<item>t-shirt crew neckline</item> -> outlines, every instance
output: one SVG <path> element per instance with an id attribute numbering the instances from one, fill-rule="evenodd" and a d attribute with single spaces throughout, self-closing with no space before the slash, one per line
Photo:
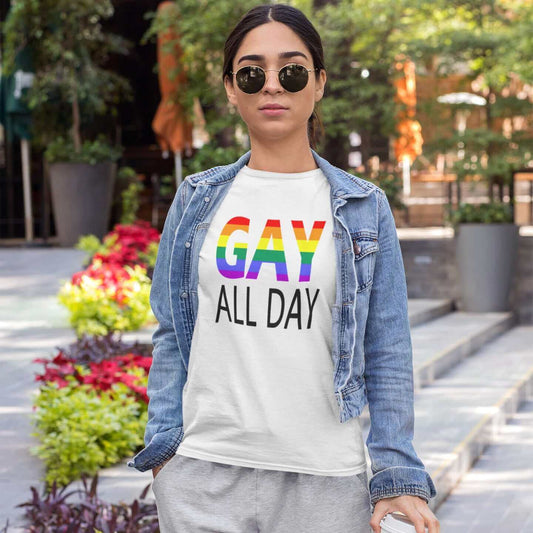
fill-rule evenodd
<path id="1" fill-rule="evenodd" d="M 289 173 L 269 171 L 251 168 L 247 165 L 245 165 L 240 169 L 243 173 L 249 176 L 263 178 L 295 179 L 310 178 L 316 177 L 322 174 L 320 167 L 308 171 Z"/>

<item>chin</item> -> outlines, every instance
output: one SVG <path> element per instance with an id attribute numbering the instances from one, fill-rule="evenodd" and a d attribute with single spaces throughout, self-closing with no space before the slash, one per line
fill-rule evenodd
<path id="1" fill-rule="evenodd" d="M 262 135 L 264 136 L 273 135 L 277 136 L 282 135 L 289 135 L 295 132 L 297 128 L 290 124 L 285 120 L 274 118 L 270 118 L 262 121 L 260 123 L 256 122 L 253 124 L 247 124 L 249 131 L 257 135 Z"/>

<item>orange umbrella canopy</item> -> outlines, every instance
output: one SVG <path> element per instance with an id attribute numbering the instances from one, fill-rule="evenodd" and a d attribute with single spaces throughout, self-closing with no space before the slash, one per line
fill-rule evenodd
<path id="1" fill-rule="evenodd" d="M 182 52 L 176 31 L 166 30 L 158 35 L 157 44 L 157 54 L 159 70 L 159 83 L 161 95 L 161 101 L 152 122 L 152 127 L 158 142 L 162 150 L 171 150 L 175 153 L 185 150 L 190 153 L 192 149 L 193 131 L 193 124 L 186 118 L 183 108 L 174 98 L 180 87 L 184 86 L 186 82 L 186 75 L 183 70 L 177 75 L 170 77 L 171 73 L 177 68 Z M 163 16 L 175 7 L 174 2 L 166 1 L 159 4 L 157 11 L 159 16 Z M 168 42 L 172 42 L 171 51 L 167 51 Z"/>
<path id="2" fill-rule="evenodd" d="M 395 139 L 394 144 L 395 158 L 400 161 L 407 157 L 411 164 L 416 157 L 422 153 L 422 147 L 423 141 L 420 123 L 412 118 L 415 116 L 416 102 L 415 64 L 409 60 L 395 62 L 395 66 L 396 70 L 401 71 L 402 75 L 395 78 L 394 83 L 396 90 L 396 101 L 404 105 L 404 109 L 400 110 L 397 115 L 398 121 L 396 126 L 399 136 Z"/>

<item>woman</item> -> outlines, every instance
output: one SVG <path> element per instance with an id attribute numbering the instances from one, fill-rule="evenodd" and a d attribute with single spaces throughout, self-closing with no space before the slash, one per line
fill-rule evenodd
<path id="1" fill-rule="evenodd" d="M 375 185 L 331 165 L 310 147 L 318 122 L 315 107 L 323 95 L 326 78 L 321 41 L 314 27 L 298 9 L 282 4 L 256 6 L 241 19 L 226 41 L 223 74 L 227 97 L 247 126 L 252 149 L 231 165 L 216 167 L 185 178 L 177 192 L 165 222 L 153 278 L 151 305 L 160 325 L 153 336 L 153 363 L 148 382 L 149 416 L 145 437 L 146 446 L 129 464 L 141 471 L 152 469 L 161 531 L 268 532 L 380 532 L 380 519 L 391 511 L 401 511 L 414 522 L 417 533 L 439 533 L 439 523 L 426 502 L 437 494 L 432 481 L 413 448 L 413 375 L 405 274 L 392 214 L 385 193 Z M 363 438 L 358 416 L 368 400 L 372 426 L 367 441 L 373 475 L 369 485 Z"/>

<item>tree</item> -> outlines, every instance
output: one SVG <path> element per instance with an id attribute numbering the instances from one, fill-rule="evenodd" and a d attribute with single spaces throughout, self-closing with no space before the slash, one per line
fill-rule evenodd
<path id="1" fill-rule="evenodd" d="M 30 50 L 35 70 L 35 77 L 29 93 L 29 104 L 33 111 L 34 128 L 37 141 L 45 145 L 66 133 L 70 137 L 76 152 L 81 150 L 85 128 L 89 130 L 94 126 L 94 117 L 116 112 L 114 105 L 122 98 L 131 98 L 131 89 L 128 80 L 103 67 L 110 54 L 126 54 L 130 44 L 120 36 L 103 32 L 102 21 L 112 16 L 113 10 L 111 0 L 78 0 L 74 2 L 67 0 L 19 0 L 13 3 L 3 28 L 6 39 L 4 66 L 5 72 L 9 73 L 13 67 L 15 55 L 22 48 Z"/>
<path id="2" fill-rule="evenodd" d="M 531 31 L 533 24 L 533 3 L 513 0 L 457 0 L 453 2 L 436 1 L 432 18 L 418 26 L 418 31 L 408 43 L 408 50 L 428 63 L 434 58 L 434 72 L 439 76 L 446 76 L 456 72 L 458 66 L 466 68 L 465 81 L 469 90 L 486 100 L 483 110 L 483 123 L 480 127 L 467 129 L 452 136 L 443 135 L 433 141 L 428 150 L 443 152 L 459 145 L 465 154 L 454 163 L 453 168 L 461 181 L 467 174 L 478 174 L 484 177 L 488 184 L 489 199 L 493 201 L 495 184 L 502 202 L 504 185 L 509 185 L 512 202 L 512 172 L 526 165 L 532 158 L 532 132 L 529 123 L 533 109 L 533 105 L 524 85 L 533 83 L 533 69 L 531 65 L 533 42 Z M 443 110 L 434 104 L 434 114 L 443 116 Z M 472 106 L 462 105 L 467 109 Z"/>

